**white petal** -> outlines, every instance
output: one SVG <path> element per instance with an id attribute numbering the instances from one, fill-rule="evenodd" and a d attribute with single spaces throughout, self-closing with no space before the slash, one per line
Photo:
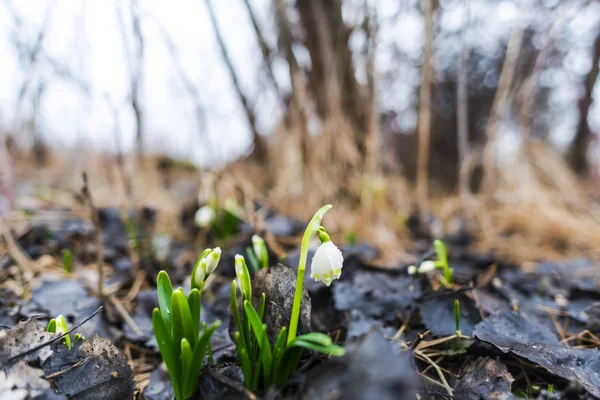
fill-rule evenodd
<path id="1" fill-rule="evenodd" d="M 214 249 L 205 257 L 206 261 L 206 271 L 207 275 L 211 274 L 215 270 L 218 265 L 220 259 L 221 253 L 221 248 L 217 247 Z"/>
<path id="2" fill-rule="evenodd" d="M 429 260 L 425 260 L 419 265 L 418 272 L 421 274 L 426 273 L 432 271 L 436 268 L 435 263 L 434 261 Z"/>
<path id="3" fill-rule="evenodd" d="M 315 279 L 315 281 L 323 281 L 328 287 L 332 281 L 340 277 L 343 266 L 343 256 L 340 250 L 330 241 L 320 245 L 317 249 L 313 258 L 311 266 L 311 278 Z"/>

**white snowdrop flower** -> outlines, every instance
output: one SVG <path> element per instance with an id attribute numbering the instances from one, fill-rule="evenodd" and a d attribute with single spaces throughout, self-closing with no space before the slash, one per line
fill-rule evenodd
<path id="1" fill-rule="evenodd" d="M 415 265 L 411 265 L 409 266 L 407 271 L 409 275 L 413 275 L 417 273 L 417 267 Z"/>
<path id="2" fill-rule="evenodd" d="M 213 208 L 209 205 L 205 205 L 197 210 L 195 217 L 195 222 L 199 227 L 204 228 L 210 225 L 214 221 L 215 217 L 215 213 Z"/>
<path id="3" fill-rule="evenodd" d="M 205 271 L 207 276 L 211 274 L 215 270 L 218 265 L 222 251 L 221 251 L 220 247 L 216 247 L 203 259 L 207 260 L 205 265 L 206 271 Z"/>
<path id="4" fill-rule="evenodd" d="M 417 271 L 419 274 L 423 274 L 432 271 L 436 268 L 435 262 L 430 260 L 424 260 L 419 266 Z"/>
<path id="5" fill-rule="evenodd" d="M 329 286 L 333 280 L 337 279 L 340 277 L 343 264 L 343 256 L 340 250 L 330 241 L 323 243 L 318 247 L 312 260 L 311 269 L 311 278 L 315 279 L 315 281 L 321 281 Z"/>

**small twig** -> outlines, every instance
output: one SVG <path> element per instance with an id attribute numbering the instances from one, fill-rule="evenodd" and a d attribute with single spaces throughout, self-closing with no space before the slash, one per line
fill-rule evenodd
<path id="1" fill-rule="evenodd" d="M 413 343 L 410 348 L 411 351 L 416 351 L 417 348 L 422 341 L 429 335 L 430 331 L 431 330 L 428 330 L 423 333 L 424 334 L 418 333 L 417 337 Z"/>
<path id="2" fill-rule="evenodd" d="M 208 368 L 208 375 L 236 391 L 240 393 L 244 394 L 251 400 L 259 400 L 260 398 L 254 394 L 254 393 L 247 389 L 240 383 L 229 378 L 215 371 L 211 368 Z"/>
<path id="3" fill-rule="evenodd" d="M 104 254 L 101 228 L 97 210 L 94 204 L 90 190 L 89 190 L 87 173 L 82 173 L 83 182 L 83 186 L 81 190 L 84 200 L 87 205 L 94 228 L 96 244 L 97 256 L 98 278 L 98 296 L 103 298 L 104 280 L 104 273 L 103 269 L 104 265 Z"/>
<path id="4" fill-rule="evenodd" d="M 449 385 L 447 381 L 443 372 L 437 364 L 426 355 L 424 354 L 419 350 L 414 350 L 414 354 L 418 355 L 424 359 L 433 366 L 433 367 L 436 371 L 448 393 L 448 395 L 452 397 L 453 395 L 453 390 Z M 425 332 L 428 333 L 429 331 Z"/>
<path id="5" fill-rule="evenodd" d="M 89 316 L 81 322 L 67 331 L 42 344 L 29 349 L 10 358 L 1 366 L 3 367 L 13 362 L 18 359 L 35 352 L 58 341 L 62 339 L 81 326 L 86 323 L 99 313 L 103 308 L 103 306 L 100 306 Z"/>
<path id="6" fill-rule="evenodd" d="M 115 296 L 112 295 L 107 298 L 115 308 L 117 312 L 121 317 L 134 332 L 137 336 L 144 336 L 144 333 L 135 322 L 121 303 Z"/>

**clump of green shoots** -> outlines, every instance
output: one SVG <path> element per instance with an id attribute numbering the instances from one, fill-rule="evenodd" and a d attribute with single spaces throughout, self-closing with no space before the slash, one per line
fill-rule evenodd
<path id="1" fill-rule="evenodd" d="M 47 327 L 46 331 L 51 333 L 64 334 L 68 332 L 66 320 L 63 315 L 60 315 L 55 318 L 50 320 Z M 62 340 L 65 344 L 70 351 L 72 346 L 71 341 L 70 334 L 66 334 Z M 73 344 L 80 340 L 86 340 L 81 334 L 77 333 L 74 336 Z"/>
<path id="2" fill-rule="evenodd" d="M 264 292 L 260 297 L 258 310 L 252 305 L 252 289 L 249 271 L 243 256 L 237 254 L 235 262 L 237 280 L 232 281 L 231 296 L 231 306 L 237 329 L 234 335 L 238 357 L 240 361 L 246 388 L 254 391 L 258 389 L 262 378 L 262 388 L 285 383 L 297 369 L 303 349 L 309 349 L 323 354 L 340 356 L 344 354 L 344 350 L 341 346 L 335 345 L 328 335 L 316 332 L 296 336 L 302 296 L 302 288 L 309 244 L 313 237 L 318 233 L 322 241 L 330 244 L 321 252 L 324 259 L 338 261 L 337 254 L 332 258 L 327 257 L 332 246 L 326 231 L 320 225 L 322 217 L 332 206 L 325 206 L 317 212 L 307 227 L 303 238 L 294 299 L 289 328 L 283 326 L 273 345 L 269 342 L 266 325 L 263 321 L 266 300 Z M 327 273 L 331 273 L 330 279 L 337 279 L 341 271 L 341 252 L 338 265 L 327 265 Z M 241 313 L 238 307 L 237 290 L 238 286 L 241 294 L 242 306 Z M 318 262 L 316 255 L 313 261 L 313 270 Z"/>
<path id="3" fill-rule="evenodd" d="M 442 269 L 443 275 L 442 283 L 447 287 L 452 286 L 453 274 L 453 269 L 449 267 L 446 246 L 443 241 L 436 239 L 433 244 L 437 260 L 434 261 L 430 260 L 426 260 L 421 263 L 418 268 L 412 264 L 408 269 L 408 273 L 413 274 L 417 273 L 422 274 L 432 271 L 437 268 Z"/>
<path id="4" fill-rule="evenodd" d="M 263 238 L 257 235 L 252 235 L 252 247 L 248 246 L 246 249 L 246 253 L 250 262 L 250 264 L 255 272 L 260 269 L 269 268 L 269 255 L 267 247 L 265 242 Z"/>
<path id="5" fill-rule="evenodd" d="M 170 279 L 166 271 L 160 271 L 157 280 L 157 287 L 159 307 L 154 309 L 152 316 L 153 330 L 157 340 L 158 346 L 171 380 L 176 400 L 184 400 L 190 398 L 196 390 L 198 385 L 200 373 L 207 351 L 212 360 L 212 354 L 210 341 L 213 334 L 221 322 L 217 321 L 208 328 L 205 322 L 201 322 L 201 292 L 208 277 L 216 268 L 220 259 L 221 249 L 205 249 L 196 262 L 191 279 L 191 291 L 187 297 L 182 288 L 173 289 Z"/>

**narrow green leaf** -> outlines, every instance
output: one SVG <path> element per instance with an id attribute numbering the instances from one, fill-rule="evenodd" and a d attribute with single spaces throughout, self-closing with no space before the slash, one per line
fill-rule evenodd
<path id="1" fill-rule="evenodd" d="M 284 354 L 282 355 L 277 374 L 277 381 L 274 381 L 274 383 L 279 384 L 284 384 L 288 380 L 292 373 L 296 372 L 302 353 L 303 348 L 297 347 L 289 347 L 284 349 Z"/>
<path id="2" fill-rule="evenodd" d="M 187 372 L 188 376 L 187 390 L 194 393 L 198 384 L 198 377 L 202 368 L 208 345 L 215 331 L 220 325 L 222 321 L 215 321 L 211 326 L 204 330 L 196 346 L 193 350 L 192 359 L 193 361 Z"/>
<path id="3" fill-rule="evenodd" d="M 165 322 L 167 327 L 171 328 L 172 324 L 171 313 L 171 301 L 173 292 L 171 282 L 169 277 L 166 271 L 162 270 L 158 273 L 157 282 L 157 291 L 159 306 L 161 313 L 161 315 Z"/>
<path id="4" fill-rule="evenodd" d="M 248 350 L 248 345 L 246 337 L 244 335 L 242 324 L 239 313 L 237 302 L 237 294 L 236 281 L 233 279 L 232 283 L 230 295 L 230 303 L 233 315 L 238 331 L 240 334 L 247 352 Z"/>
<path id="5" fill-rule="evenodd" d="M 331 345 L 333 342 L 329 335 L 319 332 L 312 332 L 303 335 L 296 338 L 298 340 L 300 339 L 304 341 L 322 345 L 325 346 Z"/>
<path id="6" fill-rule="evenodd" d="M 301 338 L 297 338 L 287 347 L 299 347 L 315 351 L 324 354 L 336 356 L 342 356 L 345 352 L 344 348 L 340 346 L 332 344 L 327 346 L 321 345 L 311 342 L 299 340 Z"/>
<path id="7" fill-rule="evenodd" d="M 259 305 L 259 312 L 258 310 L 259 317 L 261 321 L 262 322 L 264 315 L 266 301 L 266 297 L 264 292 L 263 294 L 262 292 Z"/>
<path id="8" fill-rule="evenodd" d="M 243 339 L 239 333 L 240 332 L 235 332 L 235 341 L 237 349 L 238 356 L 243 375 L 244 375 L 244 381 L 245 387 L 251 390 L 254 390 L 252 383 L 252 370 L 251 365 L 246 348 L 244 346 Z"/>
<path id="9" fill-rule="evenodd" d="M 187 339 L 183 338 L 181 342 L 180 370 L 182 374 L 181 379 L 181 386 L 183 394 L 184 399 L 190 398 L 195 391 L 194 378 L 192 374 L 192 365 L 193 361 L 192 354 L 192 348 L 190 344 Z M 197 379 L 196 384 L 197 386 Z"/>
<path id="10" fill-rule="evenodd" d="M 245 301 L 244 304 L 245 313 L 249 321 L 253 331 L 256 337 L 260 352 L 260 358 L 262 362 L 264 378 L 265 380 L 265 386 L 270 387 L 272 366 L 272 353 L 266 331 L 266 325 L 262 323 L 257 312 L 249 301 Z"/>
<path id="11" fill-rule="evenodd" d="M 281 329 L 273 348 L 273 380 L 276 384 L 280 381 L 281 369 L 280 365 L 282 357 L 284 353 L 286 343 L 287 335 L 287 329 L 285 326 Z"/>
<path id="12" fill-rule="evenodd" d="M 200 333 L 201 303 L 200 291 L 197 289 L 192 289 L 187 299 L 192 319 L 193 337 L 194 341 L 189 343 L 194 347 L 195 347 L 197 341 Z"/>
<path id="13" fill-rule="evenodd" d="M 166 365 L 172 384 L 176 398 L 180 399 L 182 395 L 180 390 L 178 362 L 180 350 L 179 346 L 174 346 L 171 332 L 164 320 L 159 309 L 155 308 L 153 311 L 152 318 L 153 331 L 156 338 L 160 353 Z"/>
<path id="14" fill-rule="evenodd" d="M 173 292 L 172 299 L 172 305 L 173 337 L 175 343 L 180 343 L 182 338 L 186 338 L 191 343 L 195 343 L 194 336 L 194 331 L 192 327 L 193 322 L 190 309 L 185 295 L 182 288 L 178 288 Z"/>
<path id="15" fill-rule="evenodd" d="M 246 248 L 246 253 L 251 265 L 254 272 L 258 271 L 261 267 L 259 263 L 259 261 L 257 257 L 250 246 L 249 246 L 247 247 Z"/>

